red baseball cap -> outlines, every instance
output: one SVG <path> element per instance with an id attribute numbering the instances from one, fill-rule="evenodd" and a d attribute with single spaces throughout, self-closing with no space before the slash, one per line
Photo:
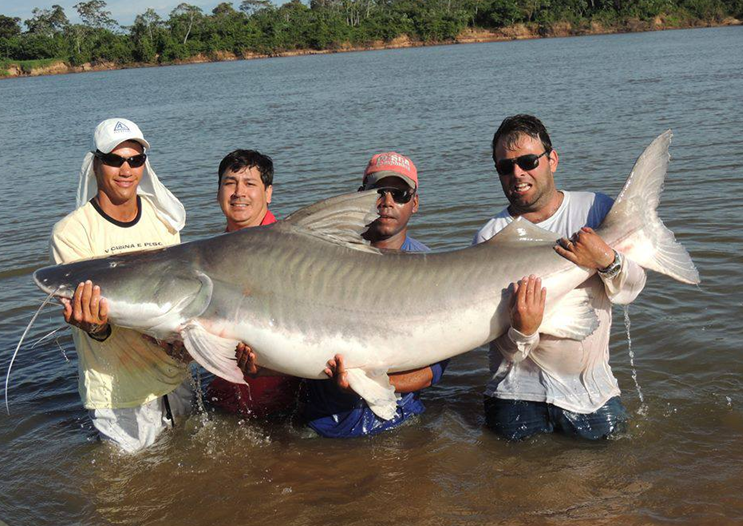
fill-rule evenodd
<path id="1" fill-rule="evenodd" d="M 366 186 L 374 184 L 384 178 L 393 176 L 398 177 L 405 181 L 411 188 L 416 189 L 418 186 L 418 181 L 417 170 L 411 159 L 395 152 L 385 152 L 374 155 L 369 162 L 364 173 L 363 184 Z"/>

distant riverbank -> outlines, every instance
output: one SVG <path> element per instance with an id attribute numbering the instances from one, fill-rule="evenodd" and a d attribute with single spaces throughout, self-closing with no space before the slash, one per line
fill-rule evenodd
<path id="1" fill-rule="evenodd" d="M 568 22 L 555 23 L 545 27 L 537 24 L 518 24 L 497 30 L 490 30 L 478 28 L 468 28 L 461 32 L 455 40 L 437 41 L 419 41 L 404 35 L 387 42 L 383 41 L 375 41 L 363 46 L 355 46 L 347 43 L 335 48 L 322 50 L 312 49 L 298 49 L 265 54 L 249 52 L 240 54 L 222 51 L 209 54 L 200 54 L 187 59 L 168 62 L 146 63 L 128 63 L 122 64 L 104 61 L 79 65 L 71 65 L 61 59 L 52 59 L 21 61 L 0 61 L 0 78 L 10 78 L 87 72 L 225 61 L 322 54 L 416 47 L 505 41 L 610 34 L 742 25 L 743 21 L 733 18 L 726 18 L 720 22 L 698 21 L 692 23 L 669 20 L 659 16 L 649 22 L 631 18 L 618 25 L 609 26 L 594 22 L 576 26 Z"/>

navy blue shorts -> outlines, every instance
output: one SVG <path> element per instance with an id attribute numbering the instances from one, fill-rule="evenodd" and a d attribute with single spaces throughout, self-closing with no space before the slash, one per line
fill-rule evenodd
<path id="1" fill-rule="evenodd" d="M 549 403 L 502 399 L 486 396 L 484 401 L 486 421 L 486 425 L 497 434 L 509 440 L 521 440 L 536 434 L 557 432 L 570 436 L 593 440 L 605 438 L 616 432 L 624 429 L 627 419 L 627 415 L 619 397 L 613 397 L 603 406 L 593 413 L 583 414 L 572 412 Z"/>

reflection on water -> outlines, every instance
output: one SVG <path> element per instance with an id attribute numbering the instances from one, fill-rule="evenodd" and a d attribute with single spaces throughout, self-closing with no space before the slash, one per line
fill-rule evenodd
<path id="1" fill-rule="evenodd" d="M 0 253 L 0 371 L 4 372 L 21 334 L 42 299 L 29 275 L 48 261 L 47 242 L 51 226 L 73 207 L 77 174 L 95 124 L 112 115 L 126 116 L 141 125 L 153 146 L 151 159 L 162 179 L 183 201 L 188 211 L 186 241 L 220 232 L 224 226 L 216 200 L 216 167 L 225 153 L 237 147 L 252 147 L 272 155 L 276 164 L 273 210 L 279 217 L 318 199 L 357 188 L 363 168 L 372 152 L 393 149 L 412 156 L 421 173 L 421 211 L 413 218 L 413 235 L 439 251 L 466 246 L 476 230 L 505 204 L 489 158 L 489 139 L 503 116 L 519 112 L 534 112 L 546 122 L 560 156 L 557 184 L 568 189 L 592 189 L 615 196 L 643 147 L 668 127 L 674 130 L 671 166 L 659 214 L 694 257 L 704 282 L 691 288 L 654 274 L 632 310 L 631 336 L 618 309 L 612 340 L 612 364 L 631 418 L 628 430 L 611 441 L 590 444 L 556 436 L 540 436 L 523 443 L 503 443 L 483 428 L 482 392 L 489 373 L 483 348 L 453 360 L 440 384 L 423 393 L 428 412 L 398 431 L 367 439 L 325 441 L 304 430 L 294 420 L 258 423 L 202 410 L 146 453 L 131 458 L 98 443 L 77 395 L 75 357 L 69 332 L 61 331 L 32 349 L 30 344 L 61 324 L 59 307 L 45 308 L 18 356 L 10 386 L 12 415 L 0 417 L 0 519 L 10 524 L 203 524 L 269 521 L 279 524 L 458 524 L 657 523 L 717 524 L 743 521 L 742 485 L 743 383 L 741 265 L 743 238 L 737 226 L 743 190 L 743 117 L 737 107 L 743 88 L 742 27 L 715 29 L 411 49 L 6 80 L 0 83 L 0 227 L 3 249 Z"/>

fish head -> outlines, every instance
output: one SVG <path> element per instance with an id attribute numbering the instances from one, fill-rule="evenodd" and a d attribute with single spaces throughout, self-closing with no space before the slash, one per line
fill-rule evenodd
<path id="1" fill-rule="evenodd" d="M 209 278 L 196 270 L 190 261 L 171 256 L 167 248 L 85 260 L 68 264 L 45 267 L 34 272 L 34 280 L 40 289 L 59 298 L 72 298 L 78 285 L 88 280 L 100 287 L 101 295 L 108 302 L 109 320 L 116 325 L 133 329 L 162 338 L 172 335 L 186 320 L 203 312 L 211 298 L 212 284 Z"/>

